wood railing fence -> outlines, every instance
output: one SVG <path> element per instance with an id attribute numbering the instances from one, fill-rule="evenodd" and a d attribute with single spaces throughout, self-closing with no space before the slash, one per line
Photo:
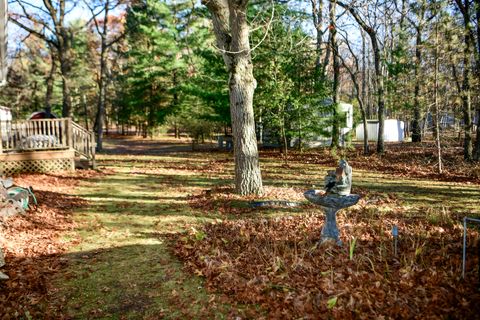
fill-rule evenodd
<path id="1" fill-rule="evenodd" d="M 16 121 L 0 121 L 0 153 L 32 151 L 57 150 L 74 149 L 78 155 L 83 156 L 89 160 L 94 160 L 95 154 L 95 137 L 93 133 L 86 130 L 71 120 L 71 118 L 62 118 L 58 119 L 44 119 Z"/>

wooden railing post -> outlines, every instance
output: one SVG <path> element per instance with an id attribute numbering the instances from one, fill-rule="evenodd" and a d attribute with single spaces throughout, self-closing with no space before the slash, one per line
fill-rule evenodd
<path id="1" fill-rule="evenodd" d="M 73 148 L 73 131 L 72 120 L 69 116 L 69 118 L 67 118 L 67 128 L 68 128 L 67 132 L 68 136 L 67 139 L 67 143 L 69 148 Z"/>
<path id="2" fill-rule="evenodd" d="M 91 141 L 91 147 L 90 145 L 91 150 L 92 168 L 95 169 L 96 169 L 96 165 L 95 154 L 96 150 L 95 133 L 93 132 L 90 133 Z"/>
<path id="3" fill-rule="evenodd" d="M 3 128 L 2 121 L 0 121 L 0 154 L 4 153 L 3 152 Z M 7 131 L 7 124 L 5 121 L 5 131 Z"/>

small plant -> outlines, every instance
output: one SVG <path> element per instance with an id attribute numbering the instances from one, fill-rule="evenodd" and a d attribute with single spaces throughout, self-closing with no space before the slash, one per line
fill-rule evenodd
<path id="1" fill-rule="evenodd" d="M 201 230 L 197 230 L 196 228 L 192 227 L 191 228 L 192 232 L 194 236 L 197 241 L 201 241 L 205 239 L 206 237 L 206 233 Z"/>
<path id="2" fill-rule="evenodd" d="M 335 297 L 331 298 L 327 301 L 327 308 L 330 309 L 334 308 L 337 302 L 338 298 L 336 295 Z"/>
<path id="3" fill-rule="evenodd" d="M 353 256 L 356 245 L 356 239 L 354 236 L 349 242 L 349 259 L 352 260 L 353 260 Z"/>

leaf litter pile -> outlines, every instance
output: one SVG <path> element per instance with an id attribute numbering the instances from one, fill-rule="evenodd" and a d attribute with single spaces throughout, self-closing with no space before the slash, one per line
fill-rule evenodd
<path id="1" fill-rule="evenodd" d="M 479 262 L 475 254 L 479 235 L 478 230 L 469 230 L 467 254 L 466 280 L 461 280 L 462 226 L 457 222 L 461 219 L 450 212 L 432 212 L 421 216 L 409 214 L 393 196 L 378 194 L 365 194 L 359 204 L 340 213 L 337 219 L 344 247 L 317 244 L 325 218 L 316 208 L 305 209 L 298 215 L 264 219 L 259 217 L 254 219 L 218 220 L 197 229 L 193 228 L 183 235 L 174 236 L 174 251 L 192 273 L 205 277 L 208 289 L 227 295 L 232 302 L 260 307 L 248 308 L 248 313 L 239 315 L 256 318 L 334 318 L 338 319 L 359 318 L 367 319 L 376 318 L 451 318 L 474 319 L 479 317 L 480 311 L 477 269 Z M 395 256 L 391 230 L 395 224 L 399 230 L 398 250 Z M 386 205 L 389 210 L 378 210 Z"/>
<path id="2" fill-rule="evenodd" d="M 216 186 L 211 189 L 204 190 L 200 193 L 195 195 L 190 195 L 188 198 L 189 205 L 194 209 L 203 211 L 205 215 L 237 215 L 257 212 L 259 209 L 251 206 L 252 202 L 258 200 L 258 196 L 254 195 L 246 196 L 242 196 L 235 193 L 233 187 L 229 186 Z M 260 197 L 263 199 L 270 199 L 274 206 L 282 206 L 282 203 L 288 202 L 293 203 L 299 203 L 305 200 L 303 196 L 303 191 L 299 188 L 287 188 L 271 186 L 264 186 L 264 194 Z M 308 208 L 313 206 L 310 204 L 302 204 L 301 208 Z M 283 199 L 289 199 L 287 202 Z"/>
<path id="3" fill-rule="evenodd" d="M 4 250 L 6 265 L 0 270 L 8 275 L 10 279 L 0 282 L 0 302 L 2 319 L 17 318 L 41 318 L 45 315 L 44 304 L 46 300 L 49 287 L 49 277 L 59 270 L 66 263 L 61 256 L 66 249 L 78 240 L 74 238 L 70 239 L 66 236 L 76 227 L 70 216 L 73 209 L 86 205 L 85 201 L 80 198 L 70 195 L 72 187 L 76 186 L 80 180 L 100 174 L 95 171 L 87 171 L 83 171 L 48 174 L 24 174 L 14 177 L 14 184 L 25 187 L 32 186 L 39 205 L 32 208 L 23 215 L 17 215 L 10 217 L 0 217 L 0 244 Z"/>

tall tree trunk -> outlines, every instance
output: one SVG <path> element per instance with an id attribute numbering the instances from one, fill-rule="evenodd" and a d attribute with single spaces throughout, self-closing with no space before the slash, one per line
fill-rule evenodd
<path id="1" fill-rule="evenodd" d="M 368 87 L 367 70 L 367 53 L 366 44 L 365 33 L 362 29 L 361 31 L 362 43 L 362 66 L 361 73 L 362 77 L 361 92 L 361 98 L 364 103 L 364 108 L 368 109 L 367 110 L 366 115 L 367 118 L 369 115 L 368 101 L 367 94 Z"/>
<path id="2" fill-rule="evenodd" d="M 101 151 L 103 148 L 103 129 L 105 121 L 105 114 L 106 92 L 106 80 L 107 60 L 106 35 L 102 35 L 102 41 L 100 57 L 100 76 L 98 81 L 98 85 L 99 91 L 97 103 L 96 123 L 97 143 L 97 151 Z"/>
<path id="3" fill-rule="evenodd" d="M 377 153 L 384 154 L 384 112 L 385 108 L 384 95 L 384 85 L 383 76 L 381 70 L 380 50 L 379 50 L 377 41 L 376 40 L 376 36 L 371 35 L 372 42 L 372 46 L 374 53 L 374 57 L 376 80 L 377 95 L 378 117 L 379 122 L 378 126 Z"/>
<path id="4" fill-rule="evenodd" d="M 235 180 L 236 192 L 243 195 L 263 193 L 263 189 L 255 131 L 253 104 L 253 96 L 256 85 L 256 81 L 253 75 L 249 38 L 249 28 L 246 15 L 248 0 L 205 0 L 201 2 L 208 8 L 211 13 L 217 44 L 221 51 L 229 74 L 229 87 L 230 107 L 234 145 L 235 169 Z"/>
<path id="5" fill-rule="evenodd" d="M 476 20 L 477 45 L 475 58 L 476 60 L 476 80 L 480 79 L 480 0 L 475 0 L 474 3 L 475 4 Z M 476 139 L 474 153 L 473 157 L 475 161 L 480 161 L 480 100 L 477 98 L 476 105 L 476 120 L 477 118 L 476 127 Z M 477 83 L 477 95 L 480 96 L 480 84 Z"/>
<path id="6" fill-rule="evenodd" d="M 437 150 L 437 169 L 440 174 L 443 172 L 442 153 L 440 131 L 440 116 L 438 98 L 438 71 L 439 67 L 438 46 L 438 21 L 435 26 L 435 37 L 434 60 L 434 109 L 435 123 L 434 136 L 436 144 Z"/>
<path id="7" fill-rule="evenodd" d="M 421 47 L 422 45 L 422 29 L 418 26 L 416 29 L 415 59 L 415 68 L 414 72 L 415 76 L 414 97 L 414 109 L 412 127 L 412 142 L 421 142 L 422 138 L 421 125 L 420 126 L 421 119 L 420 96 L 420 86 L 421 78 L 420 80 L 422 57 Z"/>
<path id="8" fill-rule="evenodd" d="M 463 65 L 463 76 L 461 97 L 462 101 L 464 121 L 464 159 L 470 162 L 473 158 L 472 129 L 471 90 L 470 75 L 472 48 L 474 45 L 474 38 L 472 28 L 471 30 L 470 0 L 454 0 L 463 16 L 464 38 Z"/>
<path id="9" fill-rule="evenodd" d="M 322 55 L 323 37 L 324 33 L 323 28 L 323 0 L 311 0 L 312 10 L 312 16 L 315 29 L 316 33 L 316 56 L 315 71 L 317 76 L 316 81 L 323 81 L 325 75 L 323 66 L 321 61 Z"/>
<path id="10" fill-rule="evenodd" d="M 53 48 L 51 48 L 52 52 L 51 53 L 51 66 L 49 74 L 46 80 L 46 85 L 45 106 L 45 112 L 47 116 L 47 118 L 51 118 L 52 106 L 52 101 L 53 93 L 54 81 L 56 70 L 56 60 L 53 52 Z"/>
<path id="11" fill-rule="evenodd" d="M 340 102 L 340 66 L 339 59 L 338 46 L 336 40 L 336 5 L 335 0 L 330 2 L 329 14 L 330 18 L 330 36 L 329 34 L 330 42 L 330 46 L 333 53 L 333 69 L 334 73 L 332 93 L 333 97 L 333 119 L 331 136 L 332 140 L 330 148 L 339 148 L 339 136 L 340 132 L 339 125 L 339 121 L 338 106 Z"/>
<path id="12" fill-rule="evenodd" d="M 97 151 L 101 151 L 103 148 L 103 129 L 105 123 L 106 101 L 107 72 L 107 53 L 109 45 L 108 46 L 107 40 L 109 17 L 110 0 L 106 0 L 104 6 L 104 15 L 103 28 L 104 29 L 100 30 L 99 24 L 95 16 L 94 20 L 97 31 L 99 33 L 101 41 L 100 64 L 100 72 L 98 82 L 98 98 L 97 105 L 96 122 L 97 144 Z"/>
<path id="13" fill-rule="evenodd" d="M 62 117 L 70 117 L 72 112 L 72 105 L 70 85 L 70 80 L 71 64 L 69 60 L 65 57 L 65 53 L 59 53 L 60 67 L 61 74 L 62 78 L 62 94 L 63 98 L 62 103 Z"/>

